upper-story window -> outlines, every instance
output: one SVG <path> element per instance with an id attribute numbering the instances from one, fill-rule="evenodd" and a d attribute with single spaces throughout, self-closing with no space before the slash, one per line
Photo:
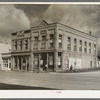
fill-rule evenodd
<path id="1" fill-rule="evenodd" d="M 94 44 L 94 54 L 96 54 L 96 44 Z"/>
<path id="2" fill-rule="evenodd" d="M 26 39 L 25 42 L 25 49 L 28 49 L 28 39 Z"/>
<path id="3" fill-rule="evenodd" d="M 19 43 L 19 49 L 22 50 L 22 40 L 20 40 Z"/>
<path id="4" fill-rule="evenodd" d="M 84 52 L 87 53 L 87 42 L 85 40 L 84 45 Z"/>
<path id="5" fill-rule="evenodd" d="M 13 41 L 14 43 L 14 50 L 17 50 L 17 40 Z"/>
<path id="6" fill-rule="evenodd" d="M 35 41 L 34 39 L 34 49 L 37 49 L 38 47 L 38 37 L 34 37 Z"/>
<path id="7" fill-rule="evenodd" d="M 71 50 L 71 37 L 68 37 L 67 45 L 67 49 L 70 50 Z"/>
<path id="8" fill-rule="evenodd" d="M 77 51 L 77 39 L 75 37 L 74 42 L 74 51 Z"/>
<path id="9" fill-rule="evenodd" d="M 47 48 L 46 47 L 46 36 L 42 36 L 41 47 L 43 49 Z"/>
<path id="10" fill-rule="evenodd" d="M 79 43 L 79 51 L 82 52 L 82 40 L 80 40 Z"/>
<path id="11" fill-rule="evenodd" d="M 62 35 L 59 35 L 59 48 L 62 48 Z"/>
<path id="12" fill-rule="evenodd" d="M 89 43 L 89 52 L 91 55 L 91 43 Z"/>
<path id="13" fill-rule="evenodd" d="M 50 34 L 50 48 L 54 47 L 54 34 Z"/>

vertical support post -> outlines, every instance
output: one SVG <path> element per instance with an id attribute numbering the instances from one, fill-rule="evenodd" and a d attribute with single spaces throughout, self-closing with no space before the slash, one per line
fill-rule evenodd
<path id="1" fill-rule="evenodd" d="M 11 58 L 13 59 L 13 67 L 12 65 L 14 71 L 15 63 L 15 57 Z"/>
<path id="2" fill-rule="evenodd" d="M 9 57 L 8 60 L 8 69 L 6 70 L 9 70 Z"/>
<path id="3" fill-rule="evenodd" d="M 58 61 L 58 52 L 56 50 L 54 53 L 54 71 L 57 71 Z"/>
<path id="4" fill-rule="evenodd" d="M 38 71 L 40 72 L 40 65 L 41 55 L 39 53 L 39 62 L 38 63 L 39 67 Z"/>
<path id="5" fill-rule="evenodd" d="M 27 56 L 25 56 L 26 62 L 26 72 L 27 70 Z"/>
<path id="6" fill-rule="evenodd" d="M 21 71 L 23 68 L 23 57 L 21 57 Z"/>
<path id="7" fill-rule="evenodd" d="M 30 63 L 30 71 L 33 71 L 33 53 L 31 51 Z"/>
<path id="8" fill-rule="evenodd" d="M 47 72 L 48 70 L 48 52 L 47 54 Z"/>
<path id="9" fill-rule="evenodd" d="M 58 30 L 56 26 L 55 32 L 54 39 L 55 37 L 54 45 L 55 49 L 54 54 L 54 71 L 57 71 L 58 63 L 58 48 L 59 44 L 58 46 L 59 41 L 58 37 L 59 39 L 59 34 L 57 32 Z"/>
<path id="10" fill-rule="evenodd" d="M 17 70 L 19 70 L 19 58 L 17 56 Z"/>
<path id="11" fill-rule="evenodd" d="M 14 57 L 11 57 L 11 63 L 12 61 L 11 65 L 11 69 L 14 70 L 13 66 L 14 68 Z"/>
<path id="12" fill-rule="evenodd" d="M 62 52 L 62 53 L 61 57 L 62 55 L 61 59 L 62 59 L 61 63 L 62 65 L 61 66 L 63 71 L 65 69 L 64 66 L 65 68 L 64 63 L 64 52 Z"/>

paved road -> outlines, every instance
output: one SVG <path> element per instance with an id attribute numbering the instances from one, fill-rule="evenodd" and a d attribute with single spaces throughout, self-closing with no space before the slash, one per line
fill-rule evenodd
<path id="1" fill-rule="evenodd" d="M 73 90 L 100 90 L 100 71 L 89 72 L 77 73 L 40 73 L 24 72 L 16 72 L 10 71 L 4 72 L 6 71 L 0 71 L 0 83 L 4 83 L 8 84 L 27 86 L 34 87 L 38 87 L 50 89 L 56 89 Z M 34 88 L 33 89 L 34 91 Z"/>

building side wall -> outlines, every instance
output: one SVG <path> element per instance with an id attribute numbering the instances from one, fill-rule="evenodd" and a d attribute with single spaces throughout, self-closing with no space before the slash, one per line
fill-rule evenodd
<path id="1" fill-rule="evenodd" d="M 81 67 L 75 67 L 79 69 L 93 68 L 97 66 L 96 64 L 97 60 L 97 40 L 93 38 L 91 37 L 93 36 L 89 36 L 87 37 L 79 35 L 82 33 L 78 34 L 76 34 L 70 31 L 70 32 L 64 28 L 58 26 L 57 31 L 58 34 L 61 34 L 62 32 L 63 36 L 63 45 L 62 49 L 64 54 L 63 60 L 64 64 L 62 65 L 65 65 L 61 67 L 63 67 L 63 70 L 68 69 L 69 69 L 70 65 L 68 61 L 71 60 L 72 64 L 76 61 L 77 63 L 81 63 Z M 68 37 L 71 37 L 71 50 L 68 50 L 67 46 L 68 42 Z M 74 51 L 74 39 L 77 39 L 77 51 Z M 82 40 L 82 52 L 79 51 L 79 41 Z M 84 49 L 84 44 L 85 40 L 87 43 L 87 51 L 85 54 Z M 89 53 L 89 43 L 91 43 L 91 53 Z M 96 54 L 94 54 L 94 44 L 96 44 Z M 92 65 L 91 67 L 91 63 L 92 61 Z M 73 65 L 74 67 L 76 66 L 74 65 Z"/>

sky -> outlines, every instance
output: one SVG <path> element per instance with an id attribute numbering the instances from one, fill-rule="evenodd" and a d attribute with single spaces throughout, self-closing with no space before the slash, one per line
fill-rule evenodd
<path id="1" fill-rule="evenodd" d="M 0 39 L 11 39 L 11 33 L 14 32 L 18 31 L 23 30 L 29 29 L 30 27 L 39 25 L 39 22 L 40 24 L 42 20 L 46 20 L 49 23 L 55 22 L 59 22 L 66 25 L 70 26 L 84 32 L 89 33 L 90 30 L 94 36 L 99 37 L 100 37 L 100 5 L 86 4 L 88 5 L 76 4 L 73 5 L 69 4 L 49 4 L 0 4 Z M 100 39 L 97 40 L 100 41 Z M 98 44 L 100 45 L 99 42 Z"/>

